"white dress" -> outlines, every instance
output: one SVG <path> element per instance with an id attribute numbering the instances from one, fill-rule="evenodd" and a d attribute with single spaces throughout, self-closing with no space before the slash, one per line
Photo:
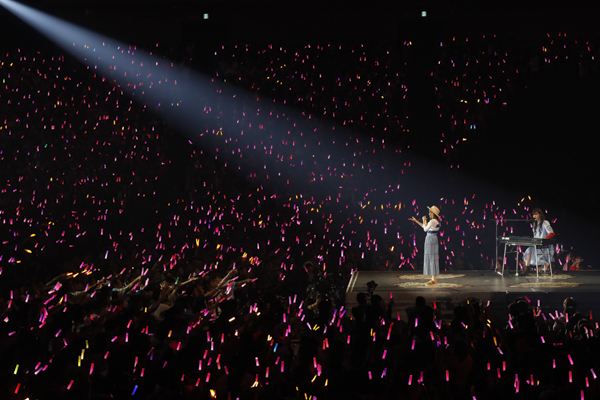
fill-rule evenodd
<path id="1" fill-rule="evenodd" d="M 424 262 L 423 275 L 439 275 L 439 244 L 438 235 L 440 227 L 440 222 L 432 218 L 427 224 L 423 226 L 424 231 L 427 232 L 424 249 Z"/>
<path id="2" fill-rule="evenodd" d="M 537 261 L 535 258 L 535 254 L 534 247 L 528 247 L 524 254 L 524 258 L 531 252 L 530 265 L 542 265 L 551 263 L 554 255 L 554 246 L 537 246 Z M 544 220 L 540 228 L 535 229 L 535 222 L 533 226 L 533 230 L 534 238 L 546 238 L 549 234 L 554 233 L 553 229 L 548 221 Z"/>

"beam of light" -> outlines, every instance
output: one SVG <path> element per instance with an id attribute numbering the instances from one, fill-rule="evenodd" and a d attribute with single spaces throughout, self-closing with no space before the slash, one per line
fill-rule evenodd
<path id="1" fill-rule="evenodd" d="M 220 163 L 233 162 L 242 173 L 249 168 L 262 173 L 265 186 L 269 186 L 273 180 L 283 181 L 302 193 L 310 192 L 309 183 L 355 191 L 362 195 L 371 193 L 386 173 L 382 157 L 398 156 L 392 149 L 386 151 L 383 143 L 378 154 L 366 154 L 367 138 L 335 127 L 330 123 L 277 103 L 266 96 L 244 90 L 224 82 L 218 78 L 208 78 L 178 66 L 166 59 L 109 38 L 10 0 L 0 0 L 2 5 L 62 48 L 92 71 L 96 71 L 133 99 L 172 122 L 196 144 L 212 150 Z M 253 157 L 242 158 L 240 148 L 260 150 L 260 159 Z M 363 178 L 345 173 L 353 163 L 359 163 Z M 335 199 L 338 208 L 351 207 L 350 195 Z M 291 142 L 276 154 L 271 143 Z M 349 189 L 348 178 L 354 178 L 353 189 Z M 318 197 L 321 189 L 312 195 Z"/>
<path id="2" fill-rule="evenodd" d="M 456 192 L 471 193 L 475 185 L 472 180 L 463 188 L 455 182 L 442 182 L 437 178 L 439 171 L 430 161 L 425 162 L 425 168 L 413 167 L 410 176 L 401 170 L 417 158 L 413 155 L 387 145 L 380 139 L 369 138 L 341 128 L 310 114 L 276 102 L 266 94 L 246 91 L 217 77 L 206 77 L 179 66 L 164 58 L 95 33 L 10 0 L 0 0 L 0 4 L 57 44 L 79 61 L 137 102 L 171 122 L 195 144 L 209 151 L 220 165 L 226 165 L 246 178 L 253 173 L 256 182 L 267 187 L 275 187 L 277 195 L 301 197 L 295 201 L 313 214 L 302 222 L 314 233 L 318 224 L 311 225 L 313 216 L 331 219 L 327 229 L 340 233 L 345 224 L 345 229 L 354 229 L 365 221 L 364 230 L 370 230 L 368 247 L 385 237 L 394 244 L 400 235 L 407 239 L 414 226 L 406 221 L 407 217 L 423 211 L 441 197 L 448 198 L 447 188 L 453 186 Z M 394 223 L 384 227 L 383 216 Z M 460 246 L 461 241 L 452 241 L 449 246 Z M 394 210 L 400 198 L 404 206 Z M 350 219 L 359 223 L 347 224 Z"/>
<path id="3" fill-rule="evenodd" d="M 102 36 L 96 33 L 11 0 L 0 0 L 0 4 L 73 56 L 77 60 L 88 66 L 88 69 L 96 70 L 105 77 L 109 77 L 133 98 L 142 97 L 142 101 L 151 99 L 157 101 L 156 105 L 167 105 L 169 99 L 173 98 L 173 89 L 183 77 L 183 72 L 181 68 L 173 68 L 173 64 L 167 60 L 113 39 Z M 194 81 L 194 91 L 198 90 L 203 91 L 207 89 L 199 79 Z M 192 92 L 190 86 L 182 89 L 181 98 Z M 167 75 L 167 68 L 170 79 L 163 77 Z M 150 89 L 154 89 L 150 95 Z"/>

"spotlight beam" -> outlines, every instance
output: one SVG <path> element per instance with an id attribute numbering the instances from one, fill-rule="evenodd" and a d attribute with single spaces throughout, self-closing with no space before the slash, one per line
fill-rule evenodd
<path id="1" fill-rule="evenodd" d="M 0 0 L 2 5 L 87 66 L 113 82 L 133 99 L 170 119 L 192 140 L 206 142 L 209 135 L 202 135 L 199 128 L 210 126 L 215 130 L 229 134 L 246 131 L 235 138 L 237 146 L 255 145 L 261 138 L 247 132 L 259 126 L 266 127 L 260 134 L 269 136 L 278 135 L 284 140 L 292 128 L 306 138 L 302 152 L 307 154 L 310 159 L 302 160 L 307 163 L 329 163 L 334 169 L 343 158 L 348 161 L 357 156 L 351 148 L 362 148 L 360 144 L 346 144 L 349 133 L 310 116 L 305 115 L 290 107 L 275 104 L 265 96 L 243 90 L 232 85 L 215 82 L 215 78 L 207 78 L 173 64 L 168 60 L 119 42 L 11 0 Z M 292 176 L 290 169 L 282 167 L 281 160 L 298 159 L 298 147 L 289 146 L 286 154 L 267 154 L 263 155 L 265 167 L 278 167 L 271 172 Z M 382 166 L 380 157 L 369 157 L 364 166 L 380 172 L 370 177 L 368 187 L 380 178 Z M 231 159 L 231 153 L 220 151 L 221 160 Z M 229 148 L 220 140 L 220 148 Z M 218 143 L 212 137 L 211 147 Z M 231 118 L 237 113 L 239 120 Z"/>
<path id="2" fill-rule="evenodd" d="M 283 192 L 287 194 L 302 194 L 314 204 L 321 202 L 331 205 L 331 212 L 338 213 L 342 225 L 359 212 L 367 218 L 374 213 L 372 202 L 383 196 L 393 212 L 393 203 L 399 203 L 399 176 L 403 185 L 413 187 L 409 196 L 418 198 L 425 194 L 430 198 L 440 197 L 438 193 L 426 193 L 421 187 L 422 179 L 416 176 L 411 178 L 400 173 L 405 156 L 381 143 L 376 155 L 372 151 L 375 146 L 359 134 L 348 132 L 290 107 L 275 103 L 266 96 L 244 90 L 212 78 L 207 78 L 175 65 L 168 60 L 116 41 L 10 0 L 0 0 L 0 4 L 30 25 L 87 66 L 116 85 L 133 99 L 161 114 L 172 122 L 195 143 L 207 149 L 222 163 L 233 162 L 241 174 L 263 172 L 263 185 L 287 184 Z M 412 227 L 394 223 L 395 229 L 388 233 L 395 238 L 398 229 L 412 231 Z M 296 140 L 298 146 L 288 145 L 273 150 L 273 144 Z M 241 148 L 256 150 L 249 157 L 241 152 Z M 331 193 L 339 193 L 338 198 L 332 198 Z M 354 174 L 349 182 L 348 171 Z"/>

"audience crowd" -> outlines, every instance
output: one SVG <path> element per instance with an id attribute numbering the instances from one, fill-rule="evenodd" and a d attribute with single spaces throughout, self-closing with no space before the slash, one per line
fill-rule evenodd
<path id="1" fill-rule="evenodd" d="M 403 320 L 379 295 L 357 297 L 358 307 L 345 309 L 345 286 L 355 270 L 420 270 L 422 234 L 404 221 L 435 203 L 442 209 L 441 261 L 445 269 L 493 269 L 496 218 L 501 232 L 513 232 L 505 218 L 527 216 L 533 201 L 500 202 L 483 192 L 436 198 L 409 190 L 422 179 L 411 153 L 411 91 L 406 77 L 411 73 L 411 43 L 399 48 L 321 45 L 298 48 L 237 46 L 216 53 L 216 75 L 209 84 L 216 94 L 193 106 L 207 117 L 188 138 L 178 134 L 179 103 L 175 86 L 187 83 L 170 78 L 178 66 L 154 71 L 152 65 L 133 66 L 126 72 L 155 80 L 136 87 L 138 101 L 132 101 L 116 67 L 104 75 L 55 52 L 17 50 L 0 55 L 1 138 L 0 250 L 0 387 L 3 399 L 77 398 L 275 398 L 280 399 L 393 398 L 598 398 L 597 363 L 589 352 L 597 352 L 597 325 L 576 311 L 573 299 L 566 302 L 562 313 L 531 306 L 525 298 L 510 306 L 508 324 L 477 299 L 467 299 L 447 321 L 421 297 Z M 476 41 L 440 43 L 440 64 L 431 74 L 442 119 L 450 125 L 442 152 L 453 155 L 459 143 L 450 132 L 484 129 L 486 116 L 510 105 L 510 92 L 523 61 L 491 37 Z M 594 46 L 577 43 L 586 76 L 597 72 Z M 153 86 L 170 85 L 173 103 L 150 103 Z M 542 48 L 559 63 L 565 35 Z"/>

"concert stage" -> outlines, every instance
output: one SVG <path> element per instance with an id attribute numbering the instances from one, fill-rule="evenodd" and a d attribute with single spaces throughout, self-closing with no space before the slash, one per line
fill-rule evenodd
<path id="1" fill-rule="evenodd" d="M 577 310 L 589 318 L 590 312 L 600 317 L 600 271 L 554 271 L 554 276 L 540 274 L 538 279 L 534 271 L 528 276 L 515 276 L 513 271 L 506 271 L 504 276 L 492 271 L 477 271 L 455 271 L 445 272 L 438 276 L 438 284 L 430 286 L 425 284 L 430 278 L 419 271 L 409 272 L 383 272 L 361 271 L 355 272 L 350 279 L 346 292 L 346 309 L 356 306 L 356 294 L 360 292 L 368 293 L 367 282 L 374 281 L 377 285 L 373 293 L 380 295 L 387 305 L 391 293 L 394 299 L 393 316 L 399 314 L 402 319 L 407 318 L 407 309 L 414 307 L 415 298 L 422 295 L 431 306 L 435 302 L 444 319 L 452 320 L 454 307 L 464 303 L 467 298 L 478 298 L 485 304 L 489 303 L 499 321 L 506 321 L 508 317 L 508 305 L 520 297 L 526 297 L 535 308 L 539 303 L 543 313 L 562 311 L 562 303 L 565 298 L 572 297 L 577 301 Z"/>

